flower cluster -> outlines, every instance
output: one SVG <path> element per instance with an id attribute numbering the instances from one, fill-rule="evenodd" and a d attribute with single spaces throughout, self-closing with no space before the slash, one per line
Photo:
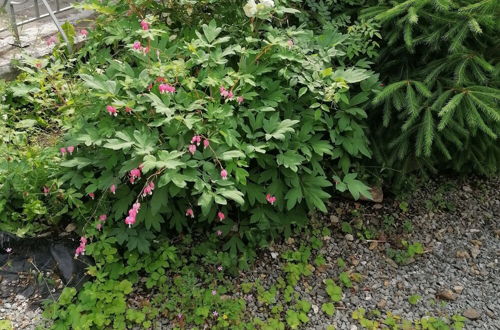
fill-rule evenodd
<path id="1" fill-rule="evenodd" d="M 69 147 L 64 147 L 60 148 L 60 152 L 62 156 L 65 156 L 67 152 L 68 153 L 71 155 L 74 152 L 75 148 L 74 146 L 67 146 Z"/>
<path id="2" fill-rule="evenodd" d="M 75 254 L 75 258 L 79 256 L 79 255 L 83 255 L 85 254 L 85 250 L 87 242 L 87 238 L 83 237 L 80 238 L 80 243 L 79 247 L 76 248 Z"/>
<path id="3" fill-rule="evenodd" d="M 109 114 L 109 115 L 114 116 L 116 117 L 117 115 L 117 109 L 114 107 L 110 105 L 109 105 L 105 107 L 107 108 L 106 109 Z"/>
<path id="4" fill-rule="evenodd" d="M 228 90 L 223 86 L 222 85 L 219 89 L 219 91 L 222 97 L 227 100 L 233 100 L 234 98 L 234 92 L 233 94 L 232 90 Z M 242 96 L 238 96 L 236 99 L 237 103 L 241 105 L 244 101 L 244 97 Z"/>
<path id="5" fill-rule="evenodd" d="M 217 215 L 217 216 L 219 219 L 219 221 L 223 221 L 225 218 L 225 214 L 223 212 L 219 211 Z"/>
<path id="6" fill-rule="evenodd" d="M 274 196 L 270 196 L 272 195 L 268 193 L 266 196 L 266 200 L 272 205 L 274 205 L 275 201 L 276 203 L 276 197 Z"/>
<path id="7" fill-rule="evenodd" d="M 141 51 L 145 54 L 149 53 L 150 49 L 149 47 L 144 47 L 142 46 L 140 41 L 135 41 L 132 45 L 132 47 L 134 50 Z"/>
<path id="8" fill-rule="evenodd" d="M 146 197 L 148 195 L 152 195 L 152 191 L 154 190 L 155 186 L 154 182 L 151 181 L 144 189 L 143 192 L 143 197 Z"/>
<path id="9" fill-rule="evenodd" d="M 248 0 L 246 4 L 243 8 L 244 11 L 246 16 L 251 18 L 256 16 L 256 14 L 264 9 L 269 8 L 273 8 L 275 5 L 273 0 L 260 0 L 259 3 L 256 3 L 255 0 Z"/>
<path id="10" fill-rule="evenodd" d="M 191 143 L 188 148 L 189 151 L 193 156 L 197 149 L 197 146 L 201 146 L 200 145 L 202 141 L 202 137 L 200 135 L 196 135 L 191 139 Z M 204 150 L 205 149 L 210 145 L 210 143 L 208 139 L 207 139 L 203 139 Z"/>
<path id="11" fill-rule="evenodd" d="M 102 229 L 103 221 L 104 223 L 107 219 L 107 215 L 106 214 L 102 214 L 99 216 L 99 220 L 100 222 L 96 224 L 96 229 L 100 231 Z"/>
<path id="12" fill-rule="evenodd" d="M 193 212 L 192 208 L 188 208 L 186 211 L 185 215 L 187 216 L 191 216 L 189 217 L 194 218 L 194 210 Z"/>
<path id="13" fill-rule="evenodd" d="M 135 183 L 135 180 L 140 178 L 142 174 L 141 169 L 141 167 L 133 169 L 129 172 L 129 182 L 133 184 Z"/>
<path id="14" fill-rule="evenodd" d="M 128 215 L 125 219 L 125 224 L 129 226 L 130 229 L 131 225 L 135 224 L 136 220 L 136 217 L 139 211 L 141 204 L 137 202 L 138 203 L 134 203 L 131 209 L 129 210 Z"/>
<path id="15" fill-rule="evenodd" d="M 141 26 L 144 31 L 145 31 L 149 30 L 150 26 L 150 25 L 147 21 L 143 20 L 140 23 Z"/>
<path id="16" fill-rule="evenodd" d="M 176 89 L 175 87 L 167 83 L 161 83 L 158 88 L 160 93 L 160 94 L 169 93 L 175 93 Z"/>

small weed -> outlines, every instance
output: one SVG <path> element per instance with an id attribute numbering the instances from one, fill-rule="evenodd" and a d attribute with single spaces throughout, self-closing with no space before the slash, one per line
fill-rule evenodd
<path id="1" fill-rule="evenodd" d="M 420 301 L 421 297 L 422 296 L 416 295 L 412 295 L 408 298 L 408 302 L 413 305 L 415 305 Z"/>

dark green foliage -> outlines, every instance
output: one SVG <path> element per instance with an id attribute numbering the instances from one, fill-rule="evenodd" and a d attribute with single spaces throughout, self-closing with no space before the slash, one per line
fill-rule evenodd
<path id="1" fill-rule="evenodd" d="M 361 18 L 374 19 L 382 24 L 382 32 L 385 43 L 377 60 L 378 70 L 386 87 L 373 99 L 375 110 L 370 112 L 373 134 L 375 157 L 382 166 L 401 170 L 403 174 L 415 169 L 452 169 L 458 172 L 472 172 L 486 174 L 498 172 L 500 165 L 500 151 L 498 140 L 500 129 L 500 113 L 498 105 L 500 89 L 498 54 L 499 50 L 498 36 L 500 32 L 498 26 L 499 10 L 498 1 L 488 0 L 478 2 L 442 0 L 379 1 L 378 5 L 362 10 Z"/>

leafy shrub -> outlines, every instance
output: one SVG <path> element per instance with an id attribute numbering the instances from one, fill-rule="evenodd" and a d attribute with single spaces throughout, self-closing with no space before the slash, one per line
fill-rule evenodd
<path id="1" fill-rule="evenodd" d="M 119 60 L 109 60 L 109 67 L 93 71 L 88 67 L 82 77 L 88 89 L 85 104 L 80 105 L 77 119 L 67 135 L 65 144 L 78 146 L 75 152 L 60 164 L 69 170 L 61 177 L 69 186 L 86 193 L 86 204 L 95 210 L 94 215 L 107 214 L 114 224 L 103 227 L 129 249 L 147 253 L 151 239 L 160 233 L 172 230 L 182 232 L 194 230 L 212 236 L 222 236 L 226 242 L 223 248 L 233 255 L 244 251 L 247 243 L 254 246 L 275 238 L 282 233 L 289 234 L 293 225 L 305 224 L 307 211 L 315 209 L 326 211 L 325 201 L 333 191 L 333 181 L 340 191 L 349 190 L 354 196 L 369 195 L 367 188 L 356 176 L 359 160 L 370 156 L 364 122 L 366 114 L 360 106 L 366 103 L 376 83 L 376 76 L 364 68 L 342 66 L 342 59 L 346 54 L 337 47 L 346 38 L 339 32 L 329 29 L 320 33 L 296 26 L 284 27 L 280 22 L 296 10 L 277 5 L 271 8 L 262 8 L 250 21 L 241 10 L 233 10 L 218 23 L 213 20 L 197 29 L 165 27 L 152 15 L 141 20 L 133 14 L 114 26 L 124 26 L 120 41 L 124 46 Z M 96 229 L 85 226 L 89 235 L 98 234 Z M 223 29 L 229 19 L 233 28 Z M 94 218 L 88 218 L 86 224 L 94 223 Z"/>
<path id="2" fill-rule="evenodd" d="M 370 2 L 373 6 L 364 10 L 362 17 L 374 19 L 382 24 L 382 33 L 385 41 L 377 61 L 377 70 L 386 86 L 373 100 L 377 110 L 370 112 L 373 131 L 374 149 L 377 162 L 386 168 L 401 170 L 403 174 L 416 169 L 451 169 L 455 171 L 485 174 L 498 173 L 500 166 L 500 151 L 498 140 L 500 129 L 498 57 L 495 51 L 498 47 L 498 2 L 491 0 L 476 2 L 457 0 L 432 1 L 424 0 L 399 0 L 390 2 Z"/>

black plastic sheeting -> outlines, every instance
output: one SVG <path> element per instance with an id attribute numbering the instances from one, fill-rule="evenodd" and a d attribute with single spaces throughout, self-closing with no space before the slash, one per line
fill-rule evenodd
<path id="1" fill-rule="evenodd" d="M 57 297 L 61 291 L 55 285 L 53 275 L 59 278 L 65 286 L 70 286 L 78 289 L 90 278 L 85 273 L 85 269 L 92 264 L 92 259 L 86 256 L 81 256 L 76 259 L 74 257 L 75 249 L 79 244 L 78 239 L 54 237 L 32 238 L 20 238 L 5 232 L 0 232 L 0 285 L 0 299 L 12 295 L 20 294 L 26 297 L 31 297 L 36 293 L 43 299 L 49 297 Z M 46 278 L 47 274 L 51 274 L 51 278 Z"/>

